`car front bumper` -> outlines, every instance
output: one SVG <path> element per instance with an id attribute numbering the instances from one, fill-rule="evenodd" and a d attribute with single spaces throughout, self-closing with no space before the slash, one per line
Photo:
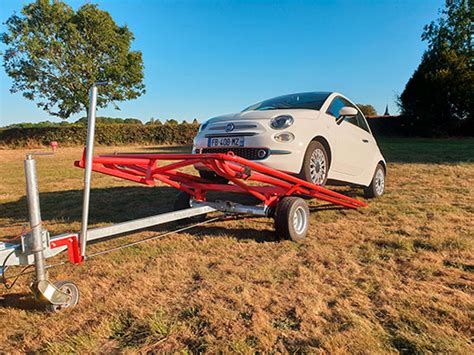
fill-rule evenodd
<path id="1" fill-rule="evenodd" d="M 300 171 L 305 151 L 303 144 L 295 140 L 289 143 L 280 143 L 275 141 L 272 136 L 279 131 L 273 131 L 251 136 L 247 136 L 243 135 L 245 139 L 243 147 L 224 147 L 214 148 L 208 147 L 208 138 L 202 132 L 195 138 L 193 148 L 193 153 L 197 154 L 202 153 L 225 153 L 231 151 L 235 154 L 242 157 L 259 163 L 265 166 L 275 169 L 291 173 L 299 173 Z M 207 170 L 205 166 L 199 165 L 195 167 L 199 170 Z M 260 153 L 261 151 L 265 151 L 265 157 Z M 224 133 L 221 137 L 225 137 Z"/>

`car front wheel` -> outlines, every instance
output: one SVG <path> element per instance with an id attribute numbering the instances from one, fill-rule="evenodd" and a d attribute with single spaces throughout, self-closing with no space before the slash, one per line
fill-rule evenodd
<path id="1" fill-rule="evenodd" d="M 300 174 L 299 174 L 301 178 L 309 182 L 319 185 L 325 185 L 327 178 L 329 167 L 328 155 L 325 148 L 321 143 L 316 141 L 312 141 L 308 146 L 305 155 L 302 168 Z"/>

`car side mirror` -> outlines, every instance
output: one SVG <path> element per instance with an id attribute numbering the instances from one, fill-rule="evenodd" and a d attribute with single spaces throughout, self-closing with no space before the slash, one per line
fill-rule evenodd
<path id="1" fill-rule="evenodd" d="M 354 107 L 344 106 L 346 107 L 342 107 L 339 112 L 339 116 L 336 121 L 336 122 L 338 125 L 342 123 L 346 117 L 352 117 L 357 116 L 358 112 Z"/>

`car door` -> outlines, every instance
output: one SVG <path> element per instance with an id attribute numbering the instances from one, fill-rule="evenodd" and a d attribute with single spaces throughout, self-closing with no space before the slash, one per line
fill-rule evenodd
<path id="1" fill-rule="evenodd" d="M 357 124 L 360 130 L 359 131 L 360 136 L 364 145 L 364 159 L 361 163 L 361 174 L 358 175 L 364 175 L 369 170 L 374 169 L 373 162 L 375 158 L 378 151 L 379 151 L 376 141 L 371 132 L 367 122 L 365 118 L 362 113 L 358 110 L 357 120 Z M 373 174 L 373 171 L 370 171 L 370 174 Z"/>
<path id="2" fill-rule="evenodd" d="M 359 117 L 346 117 L 340 123 L 336 123 L 340 109 L 345 106 L 355 107 L 350 102 L 341 97 L 336 97 L 329 107 L 326 113 L 332 116 L 334 120 L 332 127 L 334 137 L 336 137 L 336 147 L 334 147 L 334 156 L 332 169 L 338 173 L 353 177 L 359 176 L 364 172 L 372 158 L 373 153 L 371 147 L 371 141 L 373 138 L 369 132 L 359 126 Z"/>

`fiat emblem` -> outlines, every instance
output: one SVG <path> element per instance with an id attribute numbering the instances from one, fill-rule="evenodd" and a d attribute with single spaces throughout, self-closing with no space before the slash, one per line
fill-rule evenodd
<path id="1" fill-rule="evenodd" d="M 234 130 L 235 129 L 235 125 L 232 123 L 228 123 L 225 128 L 226 133 L 227 132 L 230 132 Z"/>

